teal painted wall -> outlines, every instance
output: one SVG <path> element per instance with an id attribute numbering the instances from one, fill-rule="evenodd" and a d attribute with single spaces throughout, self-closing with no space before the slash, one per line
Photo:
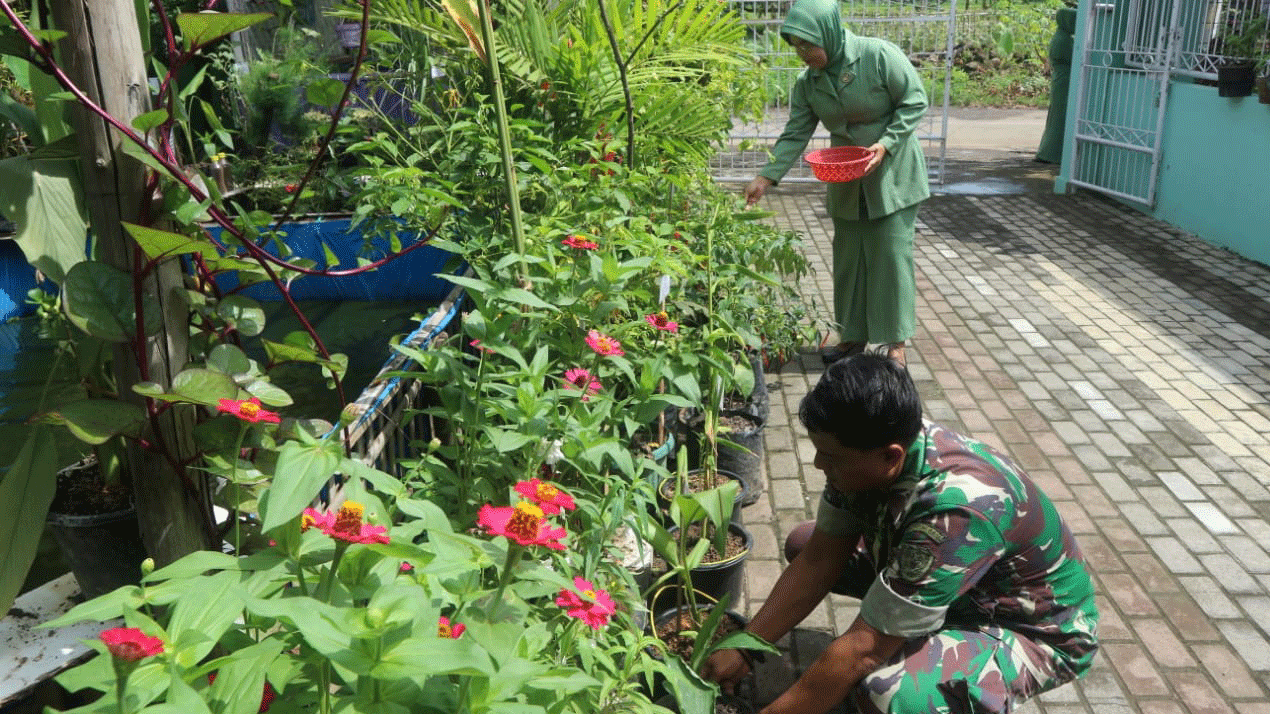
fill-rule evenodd
<path id="1" fill-rule="evenodd" d="M 1171 81 L 1162 138 L 1162 154 L 1154 209 L 1130 201 L 1126 203 L 1180 229 L 1259 262 L 1270 265 L 1270 105 L 1260 104 L 1255 96 L 1238 99 L 1218 97 L 1216 87 L 1196 85 L 1185 79 Z M 1073 61 L 1073 80 L 1069 96 L 1062 167 L 1054 185 L 1057 193 L 1069 190 L 1077 99 L 1077 77 L 1083 53 L 1083 41 L 1091 0 L 1080 0 Z M 1115 100 L 1105 95 L 1098 104 L 1105 115 L 1114 116 L 1117 110 L 1105 106 Z M 1127 170 L 1109 160 L 1098 167 L 1110 172 Z M 1105 185 L 1115 185 L 1114 178 L 1104 177 Z"/>
<path id="2" fill-rule="evenodd" d="M 1174 81 L 1171 86 L 1163 137 L 1163 153 L 1154 216 L 1220 246 L 1270 266 L 1270 105 L 1260 104 L 1255 96 L 1238 99 L 1217 97 L 1217 88 Z"/>

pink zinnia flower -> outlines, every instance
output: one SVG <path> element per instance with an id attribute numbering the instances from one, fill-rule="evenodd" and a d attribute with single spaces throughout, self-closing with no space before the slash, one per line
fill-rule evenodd
<path id="1" fill-rule="evenodd" d="M 602 334 L 595 330 L 590 330 L 586 338 L 586 342 L 593 351 L 602 356 L 623 356 L 624 352 L 619 341 L 611 337 Z"/>
<path id="2" fill-rule="evenodd" d="M 466 626 L 460 623 L 451 623 L 448 617 L 440 616 L 438 624 L 438 637 L 442 638 L 455 639 L 459 638 L 465 630 Z"/>
<path id="3" fill-rule="evenodd" d="M 414 569 L 413 565 L 408 562 L 402 562 L 399 567 L 399 573 L 407 573 L 413 571 Z"/>
<path id="4" fill-rule="evenodd" d="M 273 423 L 280 423 L 280 418 L 278 414 L 262 408 L 260 400 L 254 396 L 247 400 L 235 400 L 223 398 L 218 401 L 218 407 L 219 411 L 231 414 L 242 420 L 254 423 L 262 422 Z"/>
<path id="5" fill-rule="evenodd" d="M 574 577 L 575 590 L 562 589 L 554 602 L 559 606 L 565 608 L 568 616 L 578 618 L 594 629 L 598 630 L 605 625 L 616 611 L 615 605 L 607 591 L 595 588 L 593 584 L 580 577 Z"/>
<path id="6" fill-rule="evenodd" d="M 332 538 L 350 543 L 370 544 L 374 543 L 385 544 L 390 542 L 385 527 L 362 523 L 364 508 L 359 502 L 346 501 L 336 513 L 322 513 L 312 508 L 305 509 L 302 516 L 301 525 L 302 531 L 314 526 Z"/>
<path id="7" fill-rule="evenodd" d="M 580 250 L 595 250 L 599 247 L 597 243 L 586 239 L 578 235 L 570 234 L 561 242 L 564 246 Z"/>
<path id="8" fill-rule="evenodd" d="M 678 323 L 670 320 L 667 313 L 663 311 L 658 313 L 646 315 L 645 318 L 646 322 L 658 330 L 666 331 L 673 334 L 678 332 Z"/>
<path id="9" fill-rule="evenodd" d="M 485 347 L 481 345 L 481 341 L 478 339 L 474 339 L 469 342 L 470 346 L 483 352 L 487 354 L 493 354 L 494 350 L 491 348 Z"/>
<path id="10" fill-rule="evenodd" d="M 543 515 L 543 509 L 527 501 L 522 501 L 514 507 L 496 508 L 489 504 L 482 506 L 478 514 L 478 524 L 491 534 L 504 536 L 523 546 L 534 545 L 542 545 L 555 550 L 564 550 L 565 546 L 558 541 L 566 535 L 564 528 L 551 528 Z"/>
<path id="11" fill-rule="evenodd" d="M 579 389 L 584 390 L 582 401 L 589 401 L 589 396 L 599 393 L 602 386 L 600 382 L 589 370 L 582 368 L 571 368 L 566 371 L 564 376 L 566 387 L 573 389 Z"/>
<path id="12" fill-rule="evenodd" d="M 136 662 L 142 659 L 162 653 L 164 648 L 162 639 L 144 634 L 139 628 L 113 628 L 101 632 L 99 636 L 113 657 L 128 662 Z"/>
<path id="13" fill-rule="evenodd" d="M 551 484 L 536 478 L 531 479 L 517 483 L 514 490 L 529 499 L 541 509 L 546 515 L 554 515 L 559 513 L 563 510 L 572 510 L 577 508 L 572 496 Z"/>

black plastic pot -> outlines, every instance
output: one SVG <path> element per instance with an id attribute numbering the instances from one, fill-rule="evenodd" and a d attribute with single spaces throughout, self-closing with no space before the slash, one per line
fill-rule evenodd
<path id="1" fill-rule="evenodd" d="M 1270 104 L 1270 75 L 1262 74 L 1257 77 L 1255 81 L 1255 86 L 1258 96 L 1259 102 L 1263 104 Z"/>
<path id="2" fill-rule="evenodd" d="M 110 513 L 89 515 L 72 515 L 50 512 L 47 519 L 54 536 L 79 585 L 84 599 L 91 599 L 126 585 L 138 583 L 141 577 L 140 566 L 147 556 L 141 538 L 135 508 Z"/>
<path id="3" fill-rule="evenodd" d="M 716 460 L 718 469 L 736 474 L 742 481 L 745 494 L 740 502 L 740 506 L 748 506 L 757 501 L 763 490 L 764 429 L 765 421 L 756 415 L 744 412 L 727 412 L 724 416 L 744 420 L 749 423 L 749 428 L 721 433 L 718 439 Z"/>
<path id="4" fill-rule="evenodd" d="M 1222 97 L 1246 97 L 1252 93 L 1255 81 L 1255 65 L 1249 62 L 1245 63 L 1224 64 L 1217 67 L 1217 76 L 1218 94 Z"/>
<path id="5" fill-rule="evenodd" d="M 726 560 L 710 563 L 703 563 L 691 571 L 691 584 L 693 589 L 713 601 L 722 601 L 726 597 L 729 604 L 734 605 L 740 600 L 744 578 L 744 565 L 753 547 L 753 536 L 741 525 L 734 523 L 729 523 L 729 532 L 738 535 L 743 539 L 744 551 Z M 677 587 L 673 585 L 659 589 L 652 597 L 651 608 L 655 613 L 677 606 L 680 601 L 677 592 Z M 678 528 L 670 530 L 672 536 L 678 537 Z"/>
<path id="6" fill-rule="evenodd" d="M 650 697 L 654 702 L 678 712 L 677 704 L 664 677 L 659 674 L 655 678 Z M 672 620 L 680 611 L 680 606 L 672 604 L 666 608 L 655 611 L 650 634 L 655 637 L 660 637 L 658 633 L 661 628 Z M 748 623 L 748 619 L 736 611 L 729 609 L 724 612 L 724 617 L 732 621 L 739 629 L 743 629 Z M 715 603 L 699 603 L 697 608 L 705 617 L 705 612 L 713 607 Z"/>

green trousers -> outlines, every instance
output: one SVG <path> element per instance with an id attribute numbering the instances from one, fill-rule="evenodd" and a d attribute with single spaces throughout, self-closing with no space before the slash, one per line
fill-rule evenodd
<path id="1" fill-rule="evenodd" d="M 918 206 L 914 205 L 877 219 L 853 220 L 833 218 L 834 231 L 833 258 L 834 310 L 841 342 L 866 342 L 876 344 L 898 343 L 911 339 L 915 330 L 915 304 L 916 296 L 913 253 L 914 233 Z"/>

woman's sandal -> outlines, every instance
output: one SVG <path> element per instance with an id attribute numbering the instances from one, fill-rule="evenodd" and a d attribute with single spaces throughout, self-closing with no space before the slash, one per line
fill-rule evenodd
<path id="1" fill-rule="evenodd" d="M 866 342 L 842 342 L 835 346 L 821 351 L 822 362 L 827 365 L 832 364 L 837 361 L 846 357 L 863 353 L 866 346 Z"/>

